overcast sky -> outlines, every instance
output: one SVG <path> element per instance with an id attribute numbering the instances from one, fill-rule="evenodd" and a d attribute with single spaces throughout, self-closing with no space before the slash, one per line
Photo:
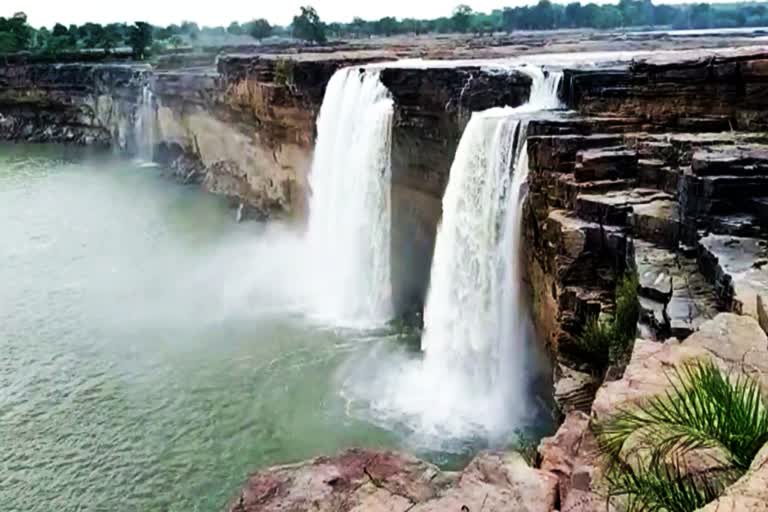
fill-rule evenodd
<path id="1" fill-rule="evenodd" d="M 9 16 L 18 11 L 26 12 L 32 26 L 51 26 L 57 22 L 67 25 L 74 23 L 80 24 L 89 21 L 103 23 L 140 20 L 159 25 L 166 25 L 187 19 L 208 26 L 226 25 L 234 20 L 242 22 L 261 17 L 266 18 L 273 24 L 288 24 L 301 5 L 313 4 L 324 21 L 350 21 L 355 15 L 367 19 L 377 19 L 385 16 L 427 18 L 449 15 L 456 4 L 466 3 L 476 10 L 487 11 L 509 5 L 522 5 L 536 1 L 512 0 L 277 0 L 0 0 L 0 15 Z M 678 1 L 671 0 L 667 3 L 682 3 Z"/>

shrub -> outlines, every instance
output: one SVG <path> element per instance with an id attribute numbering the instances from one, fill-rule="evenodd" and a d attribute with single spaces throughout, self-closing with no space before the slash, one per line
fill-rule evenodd
<path id="1" fill-rule="evenodd" d="M 634 409 L 626 409 L 593 426 L 600 449 L 611 465 L 608 477 L 612 495 L 625 495 L 631 506 L 630 510 L 680 512 L 692 511 L 715 498 L 725 486 L 734 481 L 747 470 L 760 449 L 768 442 L 768 405 L 761 393 L 759 383 L 745 375 L 733 377 L 723 372 L 712 362 L 696 362 L 671 375 L 669 390 Z M 685 456 L 692 451 L 714 448 L 723 454 L 726 460 L 718 460 L 718 469 L 699 474 L 686 474 Z M 629 437 L 634 435 L 633 442 L 649 453 L 635 469 L 620 458 L 621 451 Z"/>
<path id="2" fill-rule="evenodd" d="M 608 366 L 615 364 L 624 364 L 631 351 L 636 334 L 638 320 L 640 311 L 638 297 L 639 282 L 635 273 L 624 275 L 617 285 L 615 293 L 615 314 L 603 320 L 597 316 L 593 316 L 588 319 L 581 334 L 576 339 L 576 344 L 579 350 L 589 361 L 598 372 L 603 373 Z"/>

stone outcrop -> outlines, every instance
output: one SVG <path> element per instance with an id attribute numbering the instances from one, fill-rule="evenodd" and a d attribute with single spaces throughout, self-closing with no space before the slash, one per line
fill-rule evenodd
<path id="1" fill-rule="evenodd" d="M 592 406 L 589 419 L 582 413 L 569 414 L 555 436 L 542 441 L 539 450 L 543 459 L 542 468 L 555 472 L 560 478 L 562 512 L 606 510 L 606 485 L 602 478 L 604 469 L 588 422 L 596 420 L 604 420 L 623 408 L 631 408 L 669 390 L 671 374 L 694 361 L 711 361 L 727 372 L 742 372 L 755 378 L 768 394 L 768 338 L 754 318 L 730 313 L 722 313 L 701 325 L 699 330 L 681 342 L 673 339 L 663 343 L 642 339 L 636 341 L 631 360 L 621 379 L 603 383 Z M 762 510 L 747 507 L 764 499 L 765 455 L 764 449 L 754 462 L 752 470 L 730 488 L 719 502 L 723 508 L 712 508 L 714 504 L 703 510 Z M 696 464 L 712 464 L 714 459 L 709 456 L 698 459 L 689 458 L 689 469 Z M 625 447 L 628 455 L 633 453 L 629 447 Z"/>
<path id="2" fill-rule="evenodd" d="M 0 140 L 21 140 L 33 142 L 54 142 L 109 147 L 115 144 L 124 149 L 133 149 L 136 106 L 143 85 L 147 83 L 149 66 L 129 64 L 20 64 L 0 67 Z"/>
<path id="3" fill-rule="evenodd" d="M 297 464 L 266 469 L 251 476 L 241 492 L 229 506 L 230 512 L 264 512 L 292 510 L 314 510 L 318 512 L 390 512 L 397 511 L 428 512 L 459 511 L 463 510 L 497 512 L 512 510 L 523 512 L 550 512 L 556 509 L 556 477 L 548 472 L 531 468 L 516 454 L 483 453 L 478 456 L 460 473 L 444 473 L 432 465 L 404 454 L 352 449 L 333 457 L 321 457 Z"/>
<path id="4" fill-rule="evenodd" d="M 768 98 L 768 54 L 746 48 L 745 50 L 728 50 L 717 53 L 692 52 L 688 54 L 651 56 L 628 67 L 599 70 L 567 70 L 566 77 L 569 104 L 578 105 L 581 112 L 592 115 L 609 114 L 639 116 L 647 120 L 664 123 L 683 117 L 726 117 L 735 129 L 752 129 L 765 127 L 767 119 L 763 108 Z"/>
<path id="5" fill-rule="evenodd" d="M 567 389 L 554 395 L 564 413 L 571 409 L 573 393 L 583 402 L 590 386 L 575 391 L 572 376 L 589 374 L 589 355 L 580 353 L 577 340 L 588 317 L 612 313 L 614 287 L 621 274 L 636 271 L 640 282 L 641 334 L 647 340 L 684 339 L 721 311 L 731 311 L 760 318 L 758 298 L 767 295 L 766 262 L 765 169 L 768 164 L 768 144 L 760 114 L 768 103 L 768 95 L 761 92 L 768 82 L 759 75 L 768 56 L 754 50 L 730 50 L 715 54 L 693 53 L 674 56 L 652 56 L 641 61 L 595 69 L 565 69 L 564 95 L 569 110 L 547 119 L 534 120 L 529 128 L 530 189 L 526 209 L 527 262 L 538 328 L 556 361 L 555 389 Z"/>

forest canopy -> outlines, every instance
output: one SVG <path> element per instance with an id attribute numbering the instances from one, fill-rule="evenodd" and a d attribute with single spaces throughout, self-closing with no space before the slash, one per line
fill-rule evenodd
<path id="1" fill-rule="evenodd" d="M 145 22 L 101 24 L 93 23 L 65 26 L 61 24 L 36 29 L 29 25 L 25 13 L 17 13 L 8 18 L 0 16 L 0 54 L 20 52 L 54 55 L 64 52 L 96 50 L 111 52 L 118 48 L 130 49 L 135 59 L 142 59 L 157 51 L 208 44 L 246 44 L 271 38 L 297 39 L 319 44 L 333 38 L 365 38 L 381 36 L 462 33 L 479 35 L 530 30 L 589 28 L 593 29 L 642 28 L 699 29 L 754 27 L 768 26 L 768 3 L 756 3 L 656 5 L 650 0 L 621 0 L 616 4 L 555 3 L 550 0 L 540 0 L 536 4 L 498 9 L 488 13 L 474 11 L 467 5 L 457 5 L 451 16 L 427 19 L 385 17 L 377 20 L 354 19 L 349 23 L 324 22 L 312 6 L 302 7 L 289 27 L 272 26 L 266 19 L 258 18 L 246 23 L 233 22 L 226 27 L 201 27 L 196 23 L 187 21 L 163 27 L 153 26 Z"/>

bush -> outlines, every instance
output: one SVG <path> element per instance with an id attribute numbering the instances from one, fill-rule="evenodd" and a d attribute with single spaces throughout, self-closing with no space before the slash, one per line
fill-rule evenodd
<path id="1" fill-rule="evenodd" d="M 624 365 L 630 354 L 637 331 L 637 323 L 640 311 L 638 296 L 639 281 L 635 273 L 631 273 L 624 276 L 617 285 L 615 293 L 615 314 L 603 320 L 598 316 L 593 316 L 588 319 L 581 334 L 576 339 L 576 344 L 580 352 L 585 356 L 598 372 L 602 373 L 611 365 Z"/>
<path id="2" fill-rule="evenodd" d="M 723 372 L 713 362 L 696 362 L 673 374 L 670 380 L 670 389 L 663 395 L 655 397 L 635 409 L 627 409 L 593 426 L 600 450 L 610 464 L 608 479 L 612 495 L 626 496 L 631 511 L 692 512 L 712 500 L 746 471 L 759 451 L 768 441 L 768 405 L 761 392 L 759 383 L 747 376 L 733 377 Z M 719 468 L 698 474 L 688 474 L 684 457 L 693 450 L 714 449 L 724 455 L 725 460 L 717 460 Z M 621 458 L 621 452 L 631 435 L 635 446 L 649 453 L 638 466 L 633 467 Z"/>

